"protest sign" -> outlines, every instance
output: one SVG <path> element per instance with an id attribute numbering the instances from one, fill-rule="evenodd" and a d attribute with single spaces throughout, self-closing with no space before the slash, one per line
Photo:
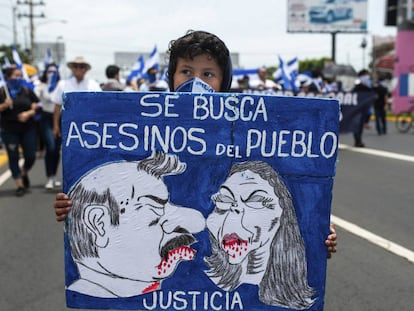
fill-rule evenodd
<path id="1" fill-rule="evenodd" d="M 327 250 L 324 242 L 329 233 L 329 218 L 338 142 L 339 106 L 335 99 L 312 99 L 247 94 L 181 93 L 68 92 L 64 96 L 62 123 L 64 192 L 68 193 L 74 204 L 65 225 L 65 257 L 67 306 L 75 308 L 162 310 L 322 310 L 324 301 Z"/>
<path id="2" fill-rule="evenodd" d="M 340 105 L 340 133 L 346 133 L 353 132 L 360 124 L 361 120 L 366 114 L 372 106 L 375 98 L 375 91 L 367 92 L 339 92 L 317 93 L 299 91 L 301 92 L 285 91 L 264 90 L 252 89 L 250 88 L 240 91 L 244 94 L 267 95 L 288 96 L 328 98 L 337 99 Z"/>

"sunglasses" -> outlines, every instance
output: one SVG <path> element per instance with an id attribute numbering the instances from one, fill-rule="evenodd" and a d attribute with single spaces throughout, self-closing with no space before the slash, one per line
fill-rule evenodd
<path id="1" fill-rule="evenodd" d="M 78 68 L 82 69 L 86 69 L 88 67 L 86 65 L 82 64 L 74 64 L 73 63 L 72 68 L 77 69 Z"/>

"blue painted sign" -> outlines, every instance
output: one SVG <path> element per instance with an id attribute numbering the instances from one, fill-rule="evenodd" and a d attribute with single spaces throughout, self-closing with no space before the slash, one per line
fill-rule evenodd
<path id="1" fill-rule="evenodd" d="M 65 225 L 65 261 L 67 306 L 76 308 L 158 310 L 323 310 L 327 251 L 324 242 L 329 233 L 329 220 L 338 141 L 339 107 L 338 100 L 244 94 L 182 93 L 65 92 L 62 120 L 64 191 L 68 193 L 74 204 Z"/>

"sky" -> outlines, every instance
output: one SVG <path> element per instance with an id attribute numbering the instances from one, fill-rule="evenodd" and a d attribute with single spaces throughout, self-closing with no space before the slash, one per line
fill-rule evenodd
<path id="1" fill-rule="evenodd" d="M 286 60 L 297 56 L 300 60 L 331 57 L 332 36 L 328 33 L 287 33 L 287 0 L 208 0 L 204 1 L 186 0 L 115 0 L 44 0 L 45 5 L 34 6 L 34 14 L 44 13 L 46 18 L 35 18 L 35 40 L 42 42 L 64 42 L 66 46 L 66 60 L 70 60 L 79 55 L 83 55 L 92 66 L 89 76 L 99 81 L 105 81 L 104 71 L 106 66 L 114 62 L 114 52 L 121 51 L 130 52 L 151 51 L 155 44 L 160 52 L 165 52 L 170 41 L 184 35 L 189 29 L 209 31 L 219 36 L 226 44 L 231 52 L 237 52 L 240 56 L 240 66 L 244 68 L 253 68 L 261 66 L 278 66 L 278 55 Z M 336 35 L 336 63 L 341 64 L 352 64 L 357 71 L 368 65 L 373 35 L 396 35 L 396 27 L 384 27 L 385 0 L 368 0 L 368 34 L 357 33 L 352 34 L 340 33 Z M 9 44 L 13 43 L 12 24 L 12 9 L 17 0 L 0 0 L 0 44 Z M 29 41 L 28 18 L 19 18 L 17 22 L 17 40 L 23 46 Z M 28 13 L 28 5 L 18 5 L 18 12 Z M 364 37 L 368 44 L 365 50 L 360 47 Z M 40 0 L 31 0 L 39 4 Z"/>

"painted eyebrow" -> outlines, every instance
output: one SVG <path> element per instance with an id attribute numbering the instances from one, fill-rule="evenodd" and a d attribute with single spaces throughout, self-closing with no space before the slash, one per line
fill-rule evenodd
<path id="1" fill-rule="evenodd" d="M 264 190 L 260 189 L 254 191 L 245 199 L 241 198 L 241 201 L 245 203 L 245 202 L 249 201 L 251 197 L 260 192 L 265 192 L 263 193 L 268 194 L 268 192 Z"/>
<path id="2" fill-rule="evenodd" d="M 134 185 L 132 185 L 131 194 L 131 199 L 133 199 L 135 194 L 135 189 Z"/>
<path id="3" fill-rule="evenodd" d="M 167 199 L 163 199 L 159 197 L 152 195 L 143 195 L 145 196 L 141 196 L 137 198 L 138 202 L 141 198 L 148 198 L 153 201 L 162 205 L 165 205 L 168 201 L 168 197 Z"/>
<path id="4" fill-rule="evenodd" d="M 231 195 L 234 200 L 235 200 L 235 198 L 234 194 L 231 190 L 231 189 L 224 185 L 219 188 L 221 189 L 226 189 Z"/>

